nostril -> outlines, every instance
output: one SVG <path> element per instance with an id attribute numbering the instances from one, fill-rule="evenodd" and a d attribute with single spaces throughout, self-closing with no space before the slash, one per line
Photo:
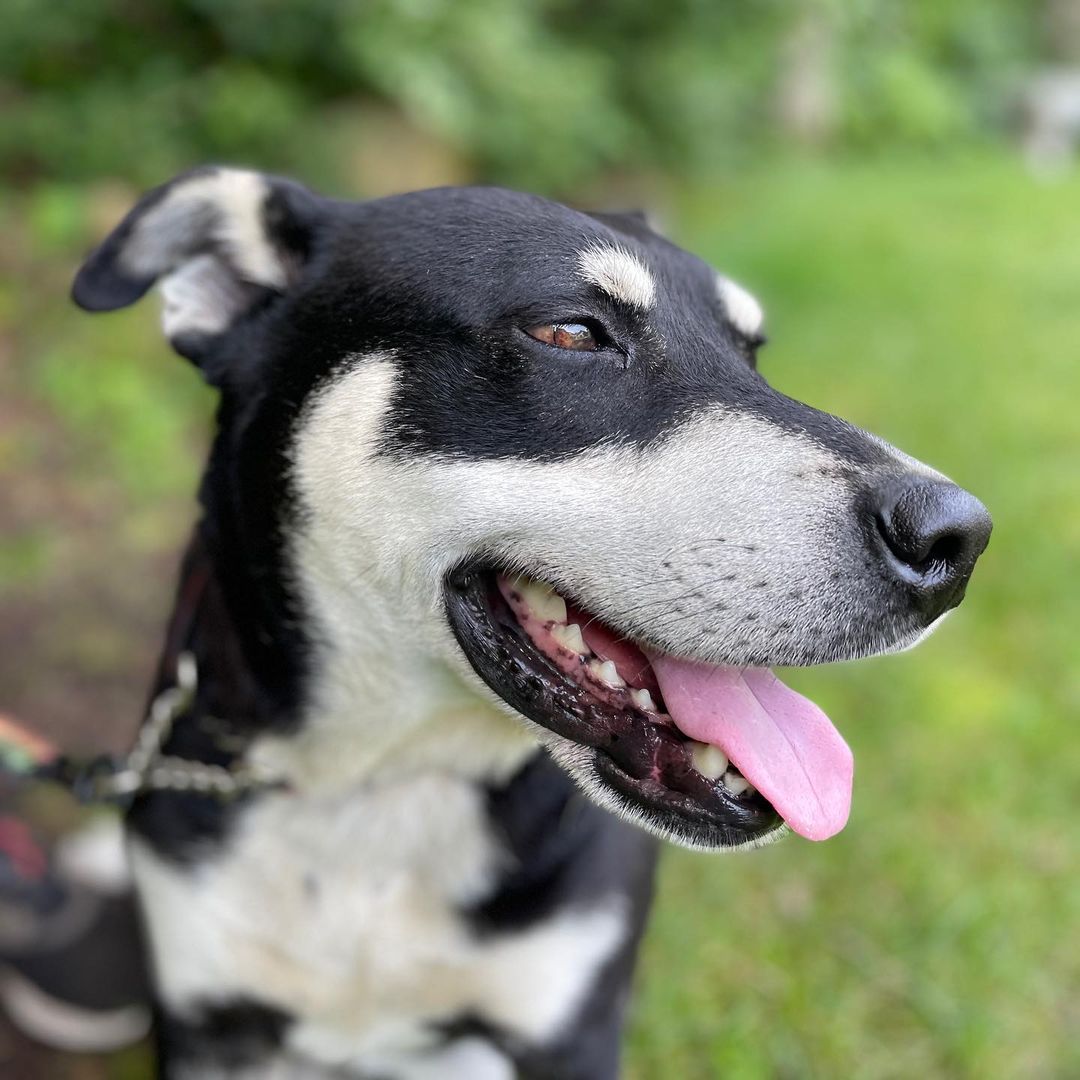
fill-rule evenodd
<path id="1" fill-rule="evenodd" d="M 876 520 L 878 531 L 885 544 L 895 557 L 906 565 L 921 573 L 928 573 L 953 563 L 961 559 L 967 546 L 966 538 L 962 533 L 948 531 L 932 535 L 921 535 L 902 528 L 895 528 L 890 516 L 878 514 Z"/>
<path id="2" fill-rule="evenodd" d="M 937 565 L 954 563 L 962 557 L 966 547 L 966 542 L 964 536 L 954 533 L 949 533 L 935 539 L 920 564 L 929 569 Z"/>

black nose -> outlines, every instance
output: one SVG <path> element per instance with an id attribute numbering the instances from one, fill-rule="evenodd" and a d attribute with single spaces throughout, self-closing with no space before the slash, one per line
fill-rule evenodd
<path id="1" fill-rule="evenodd" d="M 932 619 L 959 603 L 976 561 L 987 545 L 992 527 L 991 518 L 981 502 L 965 490 L 947 481 L 912 477 L 891 479 L 876 492 L 876 526 L 885 558 L 892 572 L 915 588 L 917 601 L 928 618 Z"/>

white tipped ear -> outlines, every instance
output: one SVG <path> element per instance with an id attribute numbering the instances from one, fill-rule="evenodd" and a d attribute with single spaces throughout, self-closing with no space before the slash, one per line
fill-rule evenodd
<path id="1" fill-rule="evenodd" d="M 194 335 L 216 336 L 225 331 L 251 304 L 256 291 L 234 272 L 223 259 L 211 254 L 203 254 L 188 260 L 159 280 L 163 303 L 162 328 L 169 341 L 181 341 Z"/>
<path id="2" fill-rule="evenodd" d="M 290 182 L 239 169 L 210 167 L 192 171 L 147 194 L 82 266 L 73 284 L 73 299 L 89 311 L 113 310 L 135 302 L 156 282 L 160 282 L 164 301 L 163 330 L 177 351 L 192 358 L 200 357 L 213 339 L 226 331 L 270 294 L 284 292 L 300 274 L 308 257 L 318 202 L 308 191 Z"/>
<path id="3" fill-rule="evenodd" d="M 722 303 L 729 321 L 738 333 L 752 341 L 761 337 L 765 316 L 761 304 L 750 292 L 733 280 L 719 275 L 717 281 L 717 292 Z"/>

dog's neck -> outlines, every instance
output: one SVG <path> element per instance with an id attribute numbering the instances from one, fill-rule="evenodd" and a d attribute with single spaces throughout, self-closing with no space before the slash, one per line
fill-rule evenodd
<path id="1" fill-rule="evenodd" d="M 306 568 L 304 627 L 296 626 L 299 604 L 275 611 L 278 596 L 251 601 L 258 584 L 250 580 L 247 562 L 234 563 L 204 522 L 188 549 L 158 676 L 159 687 L 174 682 L 176 659 L 182 650 L 193 652 L 199 669 L 199 693 L 191 724 L 179 732 L 181 753 L 218 762 L 243 759 L 284 780 L 297 792 L 335 793 L 353 786 L 393 782 L 424 773 L 453 774 L 469 780 L 502 783 L 537 749 L 534 736 L 467 685 L 459 673 L 433 655 L 422 629 L 409 623 L 392 601 L 373 588 L 358 596 L 328 568 Z M 212 716 L 211 735 L 200 734 Z"/>

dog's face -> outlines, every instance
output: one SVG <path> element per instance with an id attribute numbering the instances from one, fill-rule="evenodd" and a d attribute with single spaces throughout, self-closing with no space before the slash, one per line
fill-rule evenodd
<path id="1" fill-rule="evenodd" d="M 538 198 L 494 189 L 441 189 L 355 205 L 321 200 L 292 185 L 232 170 L 192 173 L 148 196 L 83 268 L 74 295 L 87 308 L 122 307 L 162 278 L 166 334 L 221 387 L 225 398 L 216 473 L 226 473 L 231 515 L 272 524 L 294 583 L 289 605 L 310 620 L 315 668 L 322 649 L 353 660 L 386 655 L 386 635 L 400 635 L 402 664 L 433 664 L 448 673 L 439 685 L 482 687 L 530 722 L 588 793 L 662 835 L 699 847 L 739 846 L 776 836 L 783 821 L 813 839 L 833 834 L 848 817 L 851 754 L 822 712 L 771 676 L 771 666 L 817 664 L 910 646 L 959 601 L 991 527 L 975 498 L 875 437 L 773 391 L 755 368 L 763 314 L 750 294 L 630 216 L 587 215 Z M 248 546 L 278 543 L 248 530 Z"/>

